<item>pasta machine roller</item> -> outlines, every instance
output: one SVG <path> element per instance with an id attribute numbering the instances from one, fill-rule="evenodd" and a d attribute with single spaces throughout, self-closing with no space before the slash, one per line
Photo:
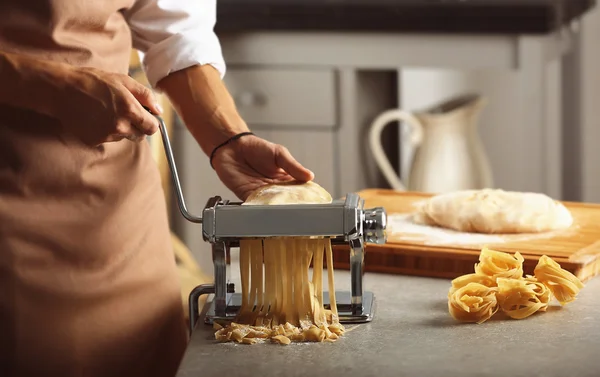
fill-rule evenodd
<path id="1" fill-rule="evenodd" d="M 199 298 L 203 295 L 214 294 L 213 300 L 207 304 L 205 322 L 210 325 L 215 320 L 233 320 L 241 306 L 241 295 L 235 292 L 235 286 L 227 281 L 227 265 L 226 258 L 231 247 L 239 247 L 239 240 L 245 238 L 296 237 L 318 236 L 331 238 L 332 244 L 345 244 L 350 246 L 351 292 L 336 292 L 336 297 L 339 319 L 343 323 L 358 323 L 372 321 L 374 311 L 374 293 L 363 290 L 364 256 L 364 243 L 385 244 L 386 213 L 383 208 L 364 209 L 364 201 L 355 193 L 348 194 L 344 200 L 337 200 L 329 204 L 265 205 L 242 206 L 240 202 L 232 202 L 216 196 L 209 199 L 200 216 L 195 216 L 188 211 L 182 190 L 167 130 L 162 119 L 158 116 L 160 130 L 177 197 L 179 208 L 184 218 L 191 222 L 201 224 L 203 240 L 211 243 L 214 268 L 214 284 L 204 284 L 195 288 L 189 295 L 189 319 L 190 333 L 194 328 L 199 316 Z M 324 306 L 329 307 L 328 293 L 324 291 Z"/>

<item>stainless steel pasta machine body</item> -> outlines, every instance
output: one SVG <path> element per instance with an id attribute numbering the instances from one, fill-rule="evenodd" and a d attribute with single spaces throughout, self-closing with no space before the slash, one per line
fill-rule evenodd
<path id="1" fill-rule="evenodd" d="M 383 208 L 364 209 L 364 201 L 355 193 L 348 194 L 344 200 L 338 200 L 328 204 L 303 204 L 264 206 L 252 205 L 244 205 L 240 202 L 230 202 L 217 196 L 209 199 L 200 217 L 190 214 L 186 205 L 166 128 L 162 119 L 158 117 L 162 138 L 171 172 L 180 211 L 187 220 L 202 225 L 202 235 L 204 240 L 211 243 L 214 268 L 214 284 L 202 284 L 191 291 L 189 298 L 190 333 L 194 328 L 199 316 L 199 299 L 201 295 L 214 294 L 213 300 L 207 303 L 205 323 L 210 324 L 215 320 L 234 320 L 241 304 L 241 295 L 235 292 L 235 286 L 227 281 L 227 269 L 226 256 L 231 248 L 238 247 L 240 239 L 247 238 L 293 237 L 309 237 L 314 236 L 330 238 L 333 244 L 349 244 L 351 280 L 351 292 L 335 292 L 340 323 L 356 323 L 367 322 L 373 319 L 375 298 L 373 292 L 363 291 L 364 257 L 365 243 L 385 244 L 386 213 Z M 325 307 L 329 305 L 328 293 L 324 292 Z"/>

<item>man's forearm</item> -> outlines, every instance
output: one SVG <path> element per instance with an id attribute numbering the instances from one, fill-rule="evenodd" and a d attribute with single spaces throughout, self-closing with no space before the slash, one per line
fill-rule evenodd
<path id="1" fill-rule="evenodd" d="M 61 72 L 66 71 L 65 64 L 44 61 L 32 58 L 22 55 L 0 52 L 0 104 L 21 108 L 52 116 L 56 107 L 56 89 L 60 84 Z"/>
<path id="2" fill-rule="evenodd" d="M 232 98 L 221 79 L 218 71 L 210 65 L 198 65 L 173 73 L 158 82 L 158 88 L 166 93 L 173 106 L 205 153 L 209 155 L 216 146 L 238 133 L 248 131 L 248 127 L 238 113 L 234 102 Z"/>

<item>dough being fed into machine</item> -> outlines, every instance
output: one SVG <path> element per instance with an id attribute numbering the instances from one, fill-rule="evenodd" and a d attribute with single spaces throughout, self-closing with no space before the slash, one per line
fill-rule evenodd
<path id="1" fill-rule="evenodd" d="M 302 182 L 291 181 L 291 182 L 273 185 L 266 185 L 252 192 L 243 205 L 275 205 L 298 204 L 317 204 L 332 203 L 332 196 L 322 187 L 316 183 L 312 182 Z"/>
<path id="2" fill-rule="evenodd" d="M 339 323 L 336 303 L 331 243 L 328 238 L 283 238 L 245 239 L 240 241 L 240 273 L 242 289 L 242 304 L 236 319 L 233 323 L 225 327 L 217 326 L 216 339 L 220 341 L 233 341 L 252 345 L 262 339 L 282 344 L 288 344 L 294 341 L 335 341 L 346 329 Z M 252 193 L 244 205 L 270 205 L 331 203 L 332 197 L 325 189 L 313 182 L 291 183 L 265 186 Z M 327 262 L 328 281 L 331 310 L 326 310 L 323 305 L 323 261 L 325 255 Z M 313 262 L 313 276 L 309 278 L 309 265 Z"/>
<path id="3" fill-rule="evenodd" d="M 462 232 L 497 234 L 524 233 L 538 233 L 569 228 L 573 222 L 572 216 L 568 209 L 561 203 L 543 194 L 538 193 L 506 191 L 498 189 L 485 189 L 481 190 L 465 190 L 436 195 L 420 203 L 413 219 L 416 223 L 441 227 Z"/>

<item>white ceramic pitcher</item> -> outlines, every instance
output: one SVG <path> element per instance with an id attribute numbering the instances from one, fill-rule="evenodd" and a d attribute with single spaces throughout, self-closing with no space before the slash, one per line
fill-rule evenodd
<path id="1" fill-rule="evenodd" d="M 389 110 L 379 115 L 374 121 L 370 129 L 369 140 L 372 153 L 377 164 L 386 179 L 393 189 L 404 191 L 408 190 L 435 193 L 440 193 L 466 189 L 479 189 L 492 187 L 493 179 L 489 161 L 478 133 L 477 125 L 480 113 L 487 100 L 474 93 L 450 99 L 426 111 L 414 113 L 397 109 Z M 388 124 L 395 121 L 400 121 L 410 127 L 409 143 L 413 146 L 414 154 L 408 176 L 408 182 L 402 182 L 391 165 L 383 149 L 381 142 L 381 133 Z"/>

